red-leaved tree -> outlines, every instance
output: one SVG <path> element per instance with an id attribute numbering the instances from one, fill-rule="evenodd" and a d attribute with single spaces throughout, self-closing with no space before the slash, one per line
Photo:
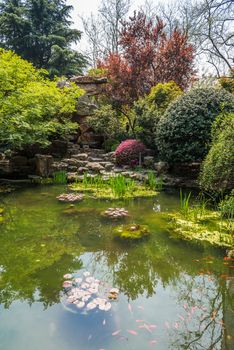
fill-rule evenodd
<path id="1" fill-rule="evenodd" d="M 195 73 L 193 64 L 195 52 L 193 47 L 188 41 L 188 39 L 179 29 L 175 28 L 171 35 L 166 34 L 165 26 L 161 19 L 157 18 L 156 24 L 146 18 L 144 13 L 140 12 L 132 17 L 127 21 L 123 23 L 123 27 L 120 38 L 121 53 L 109 55 L 105 61 L 99 62 L 100 67 L 107 69 L 110 84 L 107 92 L 112 100 L 121 106 L 131 106 L 134 101 L 145 94 L 149 92 L 150 88 L 160 82 L 166 82 L 173 80 L 183 89 L 187 87 Z"/>

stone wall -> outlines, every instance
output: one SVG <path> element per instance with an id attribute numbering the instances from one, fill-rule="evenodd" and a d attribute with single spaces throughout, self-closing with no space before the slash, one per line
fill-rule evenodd
<path id="1" fill-rule="evenodd" d="M 103 90 L 107 82 L 107 78 L 96 78 L 85 76 L 75 76 L 69 80 L 73 82 L 80 87 L 86 92 L 85 95 L 80 98 L 77 104 L 77 110 L 73 117 L 73 120 L 79 123 L 80 127 L 76 138 L 76 142 L 81 145 L 88 145 L 91 147 L 100 147 L 103 141 L 102 136 L 96 134 L 93 130 L 89 125 L 87 121 L 89 117 L 92 117 L 97 106 L 95 102 L 95 97 L 103 93 Z"/>

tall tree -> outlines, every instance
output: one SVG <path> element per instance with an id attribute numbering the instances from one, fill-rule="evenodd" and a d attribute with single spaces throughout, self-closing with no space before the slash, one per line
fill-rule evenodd
<path id="1" fill-rule="evenodd" d="M 81 39 L 81 32 L 70 27 L 72 23 L 70 19 L 71 6 L 66 5 L 66 0 L 2 0 L 0 7 L 0 46 L 6 49 L 11 49 L 24 58 L 31 62 L 37 67 L 42 68 L 46 68 L 52 76 L 71 75 L 81 72 L 86 62 L 85 58 L 78 52 L 71 49 L 71 44 L 76 43 Z"/>
<path id="2" fill-rule="evenodd" d="M 93 67 L 96 67 L 98 59 L 105 58 L 109 55 L 118 53 L 120 48 L 119 40 L 122 27 L 122 23 L 126 17 L 129 11 L 131 0 L 102 0 L 98 10 L 98 15 L 95 17 L 92 13 L 88 18 L 81 17 L 83 23 L 84 31 L 88 40 L 89 45 L 87 53 L 90 58 L 91 63 Z"/>

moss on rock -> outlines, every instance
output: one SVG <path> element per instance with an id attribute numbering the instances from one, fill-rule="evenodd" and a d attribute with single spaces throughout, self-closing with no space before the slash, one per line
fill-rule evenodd
<path id="1" fill-rule="evenodd" d="M 148 237 L 150 234 L 148 227 L 149 226 L 143 225 L 139 225 L 132 224 L 128 225 L 123 225 L 116 227 L 114 231 L 115 233 L 115 237 L 126 240 L 132 240 L 134 241 L 142 239 Z"/>

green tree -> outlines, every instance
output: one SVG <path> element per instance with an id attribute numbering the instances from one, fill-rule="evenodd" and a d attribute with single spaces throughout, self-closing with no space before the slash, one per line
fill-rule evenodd
<path id="1" fill-rule="evenodd" d="M 212 130 L 212 142 L 211 147 L 204 161 L 202 166 L 202 170 L 200 178 L 200 183 L 203 189 L 217 193 L 227 192 L 232 190 L 234 187 L 234 113 L 222 113 L 217 119 L 213 125 Z"/>
<path id="2" fill-rule="evenodd" d="M 71 49 L 71 44 L 76 43 L 81 39 L 81 32 L 75 29 L 70 28 L 71 23 L 70 18 L 71 6 L 66 5 L 66 0 L 2 0 L 0 6 L 0 46 L 5 49 L 9 49 L 14 51 L 25 59 L 31 62 L 38 68 L 44 68 L 48 70 L 51 76 L 56 76 L 79 74 L 85 66 L 86 61 L 83 55 L 76 51 Z"/>
<path id="3" fill-rule="evenodd" d="M 32 64 L 22 59 L 11 51 L 6 51 L 0 48 L 0 145 L 11 149 L 16 148 L 21 148 L 27 145 L 37 144 L 44 146 L 48 145 L 53 137 L 59 135 L 60 138 L 65 137 L 72 129 L 77 128 L 77 124 L 71 122 L 70 117 L 76 108 L 77 98 L 84 92 L 79 88 L 72 84 L 61 89 L 57 87 L 57 81 L 52 81 L 45 77 L 46 71 L 35 69 Z"/>

